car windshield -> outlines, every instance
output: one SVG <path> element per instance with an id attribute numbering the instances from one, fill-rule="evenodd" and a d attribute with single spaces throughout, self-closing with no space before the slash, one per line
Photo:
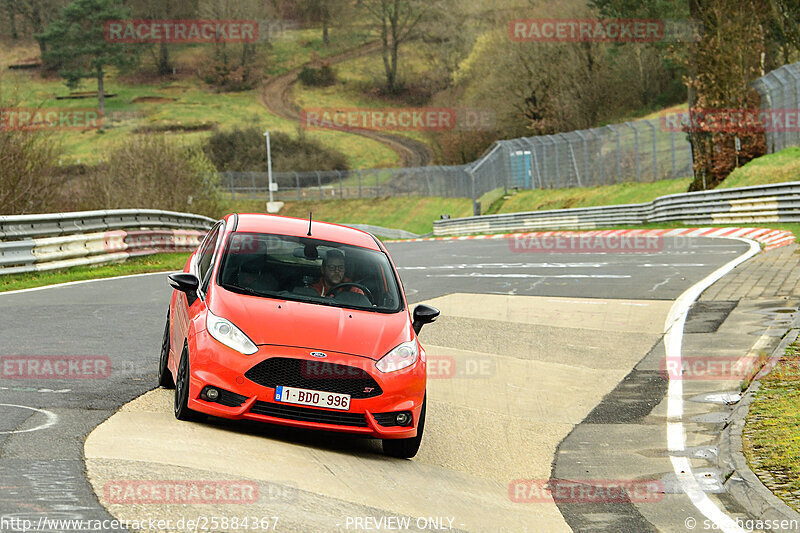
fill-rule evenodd
<path id="1" fill-rule="evenodd" d="M 309 238 L 260 233 L 234 232 L 228 240 L 219 273 L 218 284 L 227 290 L 255 296 L 293 300 L 316 304 L 384 312 L 396 312 L 402 309 L 400 290 L 387 257 L 384 253 L 360 247 Z"/>

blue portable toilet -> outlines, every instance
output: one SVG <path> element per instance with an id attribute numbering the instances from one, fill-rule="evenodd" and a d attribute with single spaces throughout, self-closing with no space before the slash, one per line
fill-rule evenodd
<path id="1" fill-rule="evenodd" d="M 511 186 L 523 189 L 531 189 L 531 151 L 519 150 L 511 153 Z"/>

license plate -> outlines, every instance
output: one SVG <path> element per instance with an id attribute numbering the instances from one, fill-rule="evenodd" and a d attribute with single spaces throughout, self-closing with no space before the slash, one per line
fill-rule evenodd
<path id="1" fill-rule="evenodd" d="M 346 394 L 316 391 L 284 386 L 276 386 L 275 399 L 278 402 L 327 408 L 341 410 L 349 410 L 351 396 Z"/>

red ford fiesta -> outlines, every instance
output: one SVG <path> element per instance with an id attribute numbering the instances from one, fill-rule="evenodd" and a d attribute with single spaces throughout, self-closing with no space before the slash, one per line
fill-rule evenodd
<path id="1" fill-rule="evenodd" d="M 439 310 L 420 304 L 410 314 L 396 269 L 385 247 L 370 233 L 338 225 L 269 215 L 232 214 L 217 223 L 188 261 L 183 273 L 168 276 L 173 290 L 163 339 L 159 370 L 159 385 L 175 389 L 174 412 L 179 420 L 196 420 L 208 415 L 363 434 L 382 439 L 385 454 L 409 459 L 418 452 L 424 428 L 426 405 L 426 355 L 417 338 L 420 327 L 437 319 Z"/>

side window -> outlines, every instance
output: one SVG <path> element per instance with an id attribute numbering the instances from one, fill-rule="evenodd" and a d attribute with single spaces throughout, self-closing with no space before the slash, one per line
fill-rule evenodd
<path id="1" fill-rule="evenodd" d="M 204 291 L 207 286 L 205 282 L 209 273 L 217 242 L 219 238 L 221 225 L 217 225 L 210 233 L 198 254 L 198 276 L 201 282 L 201 286 Z"/>

